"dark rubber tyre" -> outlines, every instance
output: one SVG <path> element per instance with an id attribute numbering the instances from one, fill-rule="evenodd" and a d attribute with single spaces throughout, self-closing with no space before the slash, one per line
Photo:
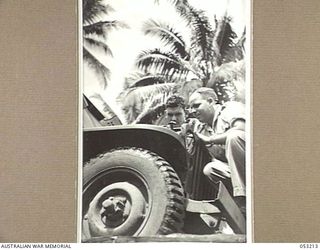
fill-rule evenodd
<path id="1" fill-rule="evenodd" d="M 167 234 L 178 232 L 182 230 L 185 211 L 184 196 L 184 192 L 178 176 L 170 164 L 158 155 L 146 150 L 137 148 L 122 148 L 113 150 L 101 155 L 87 163 L 83 170 L 83 207 L 82 216 L 83 240 L 87 240 L 93 237 L 98 237 L 122 235 L 129 236 L 147 236 Z"/>

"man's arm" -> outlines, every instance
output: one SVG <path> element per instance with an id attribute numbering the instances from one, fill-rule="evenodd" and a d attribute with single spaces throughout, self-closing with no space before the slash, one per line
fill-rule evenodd
<path id="1" fill-rule="evenodd" d="M 226 143 L 226 139 L 229 133 L 234 130 L 240 130 L 245 131 L 245 121 L 239 119 L 234 122 L 232 127 L 224 133 L 216 135 L 217 134 L 210 136 L 205 136 L 197 132 L 194 133 L 206 144 L 224 144 Z"/>

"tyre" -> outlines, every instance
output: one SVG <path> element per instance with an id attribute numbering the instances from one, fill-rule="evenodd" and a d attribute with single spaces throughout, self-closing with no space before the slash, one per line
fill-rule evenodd
<path id="1" fill-rule="evenodd" d="M 85 165 L 83 172 L 83 210 L 82 217 L 83 239 L 89 239 L 93 237 L 114 236 L 122 235 L 129 236 L 148 236 L 178 232 L 182 230 L 185 211 L 184 198 L 184 192 L 179 178 L 174 170 L 169 163 L 159 156 L 147 150 L 136 148 L 122 148 L 107 152 L 92 160 Z"/>

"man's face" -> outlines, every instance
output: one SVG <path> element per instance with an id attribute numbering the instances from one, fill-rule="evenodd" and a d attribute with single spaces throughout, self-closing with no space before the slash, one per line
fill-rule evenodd
<path id="1" fill-rule="evenodd" d="M 171 122 L 176 124 L 173 126 L 180 127 L 185 121 L 185 112 L 183 108 L 179 106 L 180 107 L 167 107 L 166 112 L 166 113 L 168 120 L 168 125 Z"/>
<path id="2" fill-rule="evenodd" d="M 200 95 L 202 94 L 197 93 L 193 93 L 190 97 L 189 99 L 190 113 L 193 113 L 197 119 L 204 123 L 211 124 L 213 119 L 214 113 L 214 109 L 211 100 L 207 100 Z"/>

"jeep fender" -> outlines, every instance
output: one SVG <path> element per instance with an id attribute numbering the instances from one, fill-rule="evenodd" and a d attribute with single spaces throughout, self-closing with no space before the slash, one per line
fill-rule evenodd
<path id="1" fill-rule="evenodd" d="M 187 168 L 187 154 L 185 149 L 184 142 L 180 135 L 167 128 L 153 125 L 142 125 L 126 125 L 95 128 L 85 129 L 83 133 L 83 162 L 85 163 L 98 155 L 119 147 L 134 147 L 146 149 L 157 154 L 162 157 L 172 165 L 180 176 Z"/>

